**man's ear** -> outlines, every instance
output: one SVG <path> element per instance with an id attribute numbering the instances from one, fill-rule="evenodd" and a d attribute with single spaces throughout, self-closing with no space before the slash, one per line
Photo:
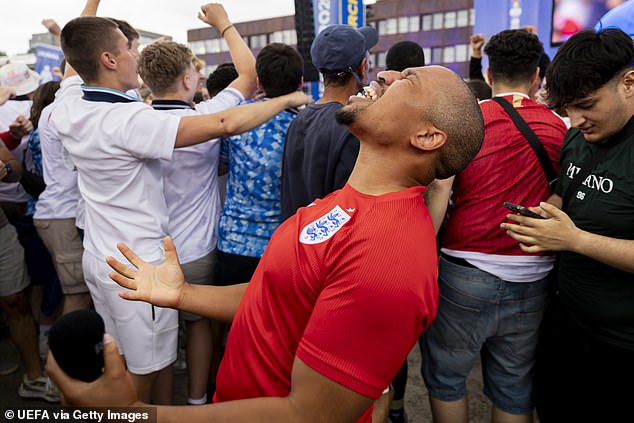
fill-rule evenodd
<path id="1" fill-rule="evenodd" d="M 626 97 L 629 98 L 634 97 L 634 70 L 629 70 L 624 74 L 623 79 L 622 79 L 625 90 Z"/>
<path id="2" fill-rule="evenodd" d="M 487 68 L 486 72 L 484 73 L 486 74 L 485 77 L 487 83 L 491 86 L 492 86 L 493 82 L 492 74 L 491 73 L 490 68 Z"/>
<path id="3" fill-rule="evenodd" d="M 529 97 L 534 98 L 536 93 L 539 89 L 540 85 L 542 81 L 539 75 L 540 68 L 538 67 L 537 67 L 533 76 L 531 79 L 529 90 Z"/>
<path id="4" fill-rule="evenodd" d="M 410 143 L 413 147 L 422 151 L 432 151 L 441 148 L 445 143 L 447 139 L 447 134 L 436 127 L 432 126 L 415 134 L 410 137 Z"/>
<path id="5" fill-rule="evenodd" d="M 369 72 L 369 64 L 367 60 L 367 57 L 364 57 L 361 62 L 356 71 L 364 85 L 367 81 L 368 76 Z"/>
<path id="6" fill-rule="evenodd" d="M 186 71 L 185 71 L 181 78 L 181 84 L 182 82 L 184 88 L 188 91 L 190 90 L 198 84 L 198 74 L 196 74 L 195 79 L 196 80 L 192 80 L 190 72 Z"/>
<path id="7" fill-rule="evenodd" d="M 108 69 L 112 70 L 116 70 L 117 66 L 117 62 L 115 57 L 113 53 L 106 51 L 104 51 L 100 53 L 99 57 L 99 61 L 102 65 Z"/>
<path id="8" fill-rule="evenodd" d="M 265 92 L 264 88 L 263 88 L 259 78 L 260 77 L 256 76 L 256 92 L 261 92 L 259 91 Z"/>

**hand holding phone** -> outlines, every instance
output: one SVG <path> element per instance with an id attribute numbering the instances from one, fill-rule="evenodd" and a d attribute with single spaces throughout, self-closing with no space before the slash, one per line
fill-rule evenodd
<path id="1" fill-rule="evenodd" d="M 545 219 L 544 217 L 536 213 L 531 211 L 527 208 L 523 206 L 507 202 L 503 202 L 503 206 L 512 211 L 528 217 L 539 219 Z"/>

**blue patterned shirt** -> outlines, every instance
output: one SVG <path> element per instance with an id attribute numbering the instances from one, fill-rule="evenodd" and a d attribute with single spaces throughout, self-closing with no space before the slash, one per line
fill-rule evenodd
<path id="1" fill-rule="evenodd" d="M 40 144 L 39 129 L 35 128 L 29 135 L 27 146 L 30 155 L 32 159 L 32 164 L 33 168 L 28 169 L 38 175 L 43 175 L 41 149 Z M 30 196 L 26 207 L 25 216 L 33 216 L 35 212 L 35 207 L 37 200 L 35 197 Z M 27 153 L 25 150 L 25 156 Z"/>
<path id="2" fill-rule="evenodd" d="M 219 222 L 218 247 L 221 252 L 252 257 L 261 257 L 273 233 L 282 221 L 280 200 L 281 192 L 281 165 L 287 128 L 296 115 L 294 111 L 286 110 L 281 112 L 264 124 L 243 134 L 223 139 L 220 159 L 222 164 L 229 164 L 229 173 L 225 203 Z M 247 101 L 242 104 L 251 103 L 255 101 Z"/>

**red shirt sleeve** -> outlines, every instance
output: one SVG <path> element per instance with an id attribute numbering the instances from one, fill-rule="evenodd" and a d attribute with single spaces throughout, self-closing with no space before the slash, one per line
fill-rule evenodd
<path id="1" fill-rule="evenodd" d="M 19 145 L 21 141 L 20 139 L 16 139 L 11 135 L 9 131 L 4 132 L 0 133 L 0 137 L 6 146 L 9 150 L 13 150 L 15 148 Z"/>

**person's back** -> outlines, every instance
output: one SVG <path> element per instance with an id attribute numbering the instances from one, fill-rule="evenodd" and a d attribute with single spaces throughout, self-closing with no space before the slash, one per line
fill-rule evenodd
<path id="1" fill-rule="evenodd" d="M 421 348 L 426 358 L 423 364 L 423 376 L 430 393 L 435 418 L 440 420 L 450 412 L 467 415 L 465 380 L 479 356 L 483 362 L 484 392 L 493 404 L 494 414 L 508 418 L 528 417 L 533 412 L 532 393 L 532 376 L 539 324 L 546 304 L 548 289 L 548 274 L 553 269 L 554 256 L 527 254 L 499 228 L 509 212 L 502 202 L 531 205 L 547 200 L 551 192 L 548 179 L 536 153 L 506 111 L 494 100 L 484 100 L 480 105 L 485 124 L 483 145 L 477 156 L 454 178 L 452 200 L 442 242 L 439 278 L 441 297 L 438 316 L 428 331 L 421 338 Z M 530 99 L 539 82 L 537 63 L 543 46 L 536 36 L 524 30 L 507 30 L 494 35 L 485 48 L 490 60 L 489 77 L 494 95 L 514 108 L 539 138 L 553 167 L 557 169 L 557 158 L 566 129 L 562 120 L 547 108 Z M 517 313 L 530 313 L 521 326 L 517 324 Z M 509 351 L 508 345 L 513 345 L 514 351 Z M 461 351 L 453 355 L 448 351 Z"/>
<path id="2" fill-rule="evenodd" d="M 366 51 L 376 44 L 378 37 L 376 31 L 368 26 L 358 31 L 347 25 L 333 25 L 322 31 L 315 39 L 311 48 L 311 55 L 314 66 L 324 75 L 324 96 L 314 104 L 305 108 L 291 124 L 287 133 L 282 172 L 282 218 L 287 219 L 300 207 L 306 206 L 317 198 L 321 198 L 345 184 L 355 164 L 359 149 L 358 139 L 348 131 L 346 127 L 337 123 L 334 116 L 336 111 L 348 102 L 349 97 L 359 92 L 367 76 Z"/>
<path id="3" fill-rule="evenodd" d="M 509 212 L 501 204 L 506 201 L 518 204 L 537 204 L 550 196 L 550 191 L 545 174 L 531 146 L 501 106 L 492 100 L 487 100 L 480 103 L 485 122 L 485 139 L 478 155 L 454 180 L 452 197 L 454 204 L 445 227 L 443 247 L 447 249 L 510 256 L 525 255 L 514 241 L 499 230 L 499 224 Z M 505 100 L 509 101 L 541 141 L 556 171 L 559 170 L 557 159 L 566 128 L 561 118 L 544 106 L 519 93 L 500 93 Z"/>
<path id="4" fill-rule="evenodd" d="M 294 122 L 289 127 L 284 155 L 284 162 L 282 192 L 282 215 L 283 219 L 290 217 L 300 207 L 310 204 L 314 199 L 323 197 L 334 190 L 342 187 L 347 180 L 355 164 L 359 149 L 358 139 L 351 134 L 346 127 L 337 123 L 334 118 L 336 111 L 343 106 L 337 102 L 331 102 L 324 104 L 311 104 L 298 114 Z"/>

